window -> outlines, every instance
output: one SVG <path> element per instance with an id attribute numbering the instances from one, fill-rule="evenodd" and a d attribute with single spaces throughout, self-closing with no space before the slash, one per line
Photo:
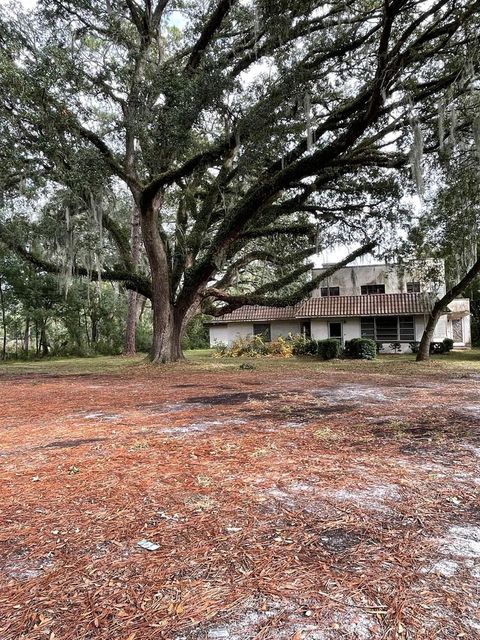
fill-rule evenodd
<path id="1" fill-rule="evenodd" d="M 398 317 L 387 317 L 379 317 L 375 318 L 376 336 L 376 340 L 380 342 L 389 342 L 398 341 Z"/>
<path id="2" fill-rule="evenodd" d="M 414 316 L 400 316 L 399 319 L 399 329 L 400 341 L 404 341 L 413 342 L 415 339 Z"/>
<path id="3" fill-rule="evenodd" d="M 301 334 L 306 338 L 311 338 L 311 322 L 309 321 L 303 321 L 301 325 Z"/>
<path id="4" fill-rule="evenodd" d="M 378 342 L 395 342 L 399 341 L 408 342 L 413 342 L 415 339 L 414 316 L 383 316 L 378 317 L 361 317 L 361 337 L 374 339 Z"/>
<path id="5" fill-rule="evenodd" d="M 363 295 L 378 294 L 384 294 L 385 292 L 385 285 L 383 284 L 374 284 L 370 285 L 362 285 L 361 288 L 361 294 Z"/>
<path id="6" fill-rule="evenodd" d="M 323 297 L 336 296 L 340 296 L 339 287 L 322 287 L 321 290 L 321 296 Z"/>
<path id="7" fill-rule="evenodd" d="M 375 317 L 361 317 L 361 336 L 367 338 L 375 340 Z"/>
<path id="8" fill-rule="evenodd" d="M 421 291 L 419 282 L 407 282 L 407 292 L 410 293 L 418 293 Z"/>
<path id="9" fill-rule="evenodd" d="M 342 324 L 339 322 L 330 322 L 329 325 L 329 336 L 330 338 L 334 338 L 340 340 L 342 339 Z"/>
<path id="10" fill-rule="evenodd" d="M 253 324 L 253 332 L 254 336 L 261 336 L 265 342 L 271 342 L 271 329 L 270 324 L 266 323 L 259 323 L 257 324 Z"/>

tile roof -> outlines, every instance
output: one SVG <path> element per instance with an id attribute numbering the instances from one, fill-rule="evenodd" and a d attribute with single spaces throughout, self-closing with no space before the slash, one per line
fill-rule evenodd
<path id="1" fill-rule="evenodd" d="M 434 303 L 433 298 L 423 293 L 394 293 L 390 294 L 382 294 L 347 296 L 335 296 L 310 298 L 295 306 L 284 307 L 244 306 L 230 313 L 216 319 L 215 322 L 254 322 L 323 317 L 327 318 L 334 317 L 378 316 L 383 315 L 412 315 L 429 313 Z"/>
<path id="2" fill-rule="evenodd" d="M 429 313 L 434 303 L 433 297 L 420 293 L 393 293 L 391 294 L 380 294 L 349 296 L 336 296 L 311 298 L 304 301 L 296 316 L 300 318 L 321 317 L 373 316 L 386 315 L 412 315 Z"/>
<path id="3" fill-rule="evenodd" d="M 231 322 L 260 321 L 283 320 L 295 319 L 297 311 L 303 305 L 299 304 L 295 306 L 281 307 L 247 306 L 243 306 L 230 313 L 215 319 L 214 322 Z"/>

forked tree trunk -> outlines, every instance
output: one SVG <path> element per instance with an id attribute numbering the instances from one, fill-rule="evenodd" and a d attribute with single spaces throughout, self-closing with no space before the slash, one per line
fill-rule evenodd
<path id="1" fill-rule="evenodd" d="M 181 345 L 183 318 L 174 307 L 171 299 L 169 263 L 164 244 L 160 235 L 158 221 L 161 199 L 158 197 L 141 208 L 140 214 L 142 237 L 150 269 L 152 288 L 151 300 L 153 315 L 153 337 L 150 358 L 152 362 L 159 363 L 175 362 L 183 358 Z"/>
<path id="2" fill-rule="evenodd" d="M 138 295 L 136 291 L 128 290 L 128 306 L 125 337 L 123 354 L 127 356 L 134 356 L 136 352 L 136 333 L 137 317 Z M 140 247 L 140 215 L 138 207 L 135 205 L 132 213 L 131 230 L 131 245 L 132 251 L 131 253 L 132 263 L 135 268 L 138 267 Z"/>
<path id="3" fill-rule="evenodd" d="M 166 363 L 171 362 L 176 362 L 184 358 L 183 352 L 181 347 L 182 333 L 182 321 L 176 317 L 175 309 L 169 304 L 165 305 L 161 304 L 157 309 L 153 294 L 152 298 L 153 320 L 153 339 L 150 359 L 154 362 Z M 168 309 L 165 314 L 165 307 Z"/>
<path id="4" fill-rule="evenodd" d="M 430 343 L 433 337 L 435 327 L 440 317 L 449 303 L 453 301 L 458 296 L 466 289 L 480 272 L 480 256 L 471 268 L 458 284 L 454 286 L 440 299 L 436 302 L 431 312 L 422 337 L 416 359 L 417 362 L 421 361 L 425 361 L 429 359 L 430 351 Z"/>

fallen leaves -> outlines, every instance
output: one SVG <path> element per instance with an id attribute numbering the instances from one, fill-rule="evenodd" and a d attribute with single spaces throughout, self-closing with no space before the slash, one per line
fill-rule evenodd
<path id="1" fill-rule="evenodd" d="M 472 513 L 477 495 L 465 479 L 477 464 L 457 433 L 446 444 L 410 438 L 406 430 L 401 440 L 374 432 L 385 415 L 408 415 L 408 425 L 415 425 L 415 402 L 431 403 L 448 396 L 448 410 L 459 401 L 447 380 L 405 402 L 405 396 L 385 404 L 359 403 L 335 414 L 329 401 L 316 403 L 314 393 L 323 385 L 355 384 L 355 375 L 338 373 L 325 380 L 306 368 L 301 375 L 285 370 L 267 377 L 274 392 L 253 402 L 219 402 L 214 390 L 228 384 L 231 393 L 255 394 L 265 382 L 264 372 L 253 372 L 247 383 L 236 373 L 188 373 L 205 403 L 192 407 L 184 378 L 171 371 L 165 378 L 106 379 L 94 408 L 88 378 L 43 380 L 26 391 L 24 407 L 8 422 L 0 416 L 0 430 L 14 421 L 15 427 L 2 430 L 2 510 L 0 594 L 0 638 L 7 640 L 46 638 L 64 640 L 93 637 L 97 640 L 151 640 L 204 634 L 220 620 L 236 626 L 237 637 L 277 638 L 279 628 L 290 640 L 308 640 L 310 627 L 344 636 L 357 619 L 371 630 L 371 638 L 418 636 L 430 640 L 441 626 L 425 627 L 434 607 L 437 625 L 448 625 L 450 637 L 462 637 L 459 618 L 447 613 L 466 610 L 471 583 L 450 578 L 446 595 L 444 578 L 419 572 L 435 551 L 432 540 L 441 536 L 449 517 Z M 90 409 L 123 415 L 121 424 L 102 422 L 85 424 L 81 412 Z M 390 485 L 401 487 L 396 498 L 368 496 L 372 488 Z M 3 397 L 11 403 L 21 390 L 6 382 Z M 203 419 L 216 427 L 195 433 L 187 427 Z M 163 415 L 161 406 L 177 402 L 185 408 Z M 362 379 L 387 391 L 389 381 L 366 377 Z M 421 419 L 436 426 L 434 411 Z M 286 413 L 297 426 L 285 427 Z M 45 448 L 49 441 L 70 446 Z M 103 437 L 101 448 L 88 440 Z M 464 475 L 461 483 L 451 478 L 460 471 Z M 435 414 L 446 413 L 447 408 L 435 406 Z M 444 428 L 456 428 L 454 418 Z"/>

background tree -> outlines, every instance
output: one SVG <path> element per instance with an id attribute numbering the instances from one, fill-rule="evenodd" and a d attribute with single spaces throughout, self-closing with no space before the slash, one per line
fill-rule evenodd
<path id="1" fill-rule="evenodd" d="M 181 358 L 180 339 L 187 325 L 206 299 L 217 314 L 242 304 L 291 304 L 304 296 L 319 283 L 301 281 L 312 265 L 303 258 L 326 246 L 333 219 L 342 227 L 352 221 L 350 240 L 361 242 L 353 257 L 373 248 L 364 238 L 374 232 L 377 238 L 385 226 L 387 207 L 368 206 L 381 193 L 395 193 L 393 170 L 405 166 L 409 157 L 420 189 L 422 152 L 438 148 L 435 124 L 439 97 L 451 108 L 469 85 L 478 68 L 478 0 L 419 2 L 404 0 L 333 2 L 266 0 L 248 3 L 226 0 L 205 3 L 139 0 L 42 0 L 37 12 L 16 16 L 3 13 L 1 53 L 2 77 L 0 107 L 6 139 L 13 140 L 15 151 L 3 154 L 5 190 L 34 175 L 37 182 L 44 174 L 51 185 L 64 185 L 78 158 L 88 159 L 83 183 L 106 181 L 111 189 L 122 182 L 139 211 L 143 248 L 149 267 L 149 281 L 133 265 L 131 247 L 115 241 L 122 262 L 100 276 L 121 282 L 151 299 L 153 314 L 152 360 L 164 362 Z M 281 258 L 289 270 L 239 295 L 232 288 L 232 265 L 240 260 L 243 268 L 257 261 L 262 242 L 279 235 L 302 242 L 303 255 L 296 245 Z M 59 264 L 10 238 L 8 244 L 42 269 L 59 272 Z M 78 266 L 75 271 L 99 279 L 101 270 Z"/>
<path id="2" fill-rule="evenodd" d="M 441 140 L 441 152 L 438 160 L 431 169 L 436 187 L 426 205 L 417 227 L 412 231 L 406 252 L 421 258 L 430 257 L 445 259 L 446 292 L 434 305 L 427 321 L 417 357 L 419 361 L 429 359 L 429 349 L 437 322 L 455 297 L 467 294 L 474 299 L 478 296 L 478 276 L 480 272 L 480 262 L 478 258 L 480 211 L 480 187 L 479 178 L 480 156 L 480 121 L 477 115 L 480 105 L 478 92 L 475 86 L 470 93 L 463 97 L 461 104 L 464 113 L 462 118 L 463 126 L 458 129 L 456 114 L 451 112 L 444 123 L 440 122 Z"/>

